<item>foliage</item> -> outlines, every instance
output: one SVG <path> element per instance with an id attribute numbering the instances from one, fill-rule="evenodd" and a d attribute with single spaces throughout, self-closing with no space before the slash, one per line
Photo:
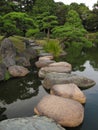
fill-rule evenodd
<path id="1" fill-rule="evenodd" d="M 7 34 L 6 35 L 10 36 L 11 34 L 12 36 L 12 32 L 14 34 L 18 34 L 24 36 L 25 36 L 26 33 L 28 29 L 32 28 L 35 29 L 36 28 L 36 24 L 34 23 L 33 19 L 30 18 L 26 13 L 16 12 L 13 12 L 9 13 L 3 16 L 3 25 L 2 29 L 3 27 L 3 32 Z M 11 32 L 10 30 L 11 28 Z"/>
<path id="2" fill-rule="evenodd" d="M 38 14 L 43 14 L 45 12 L 49 12 L 50 14 L 54 14 L 54 4 L 55 6 L 54 0 L 36 0 L 33 7 L 33 15 L 36 16 Z"/>
<path id="3" fill-rule="evenodd" d="M 51 53 L 56 57 L 58 57 L 62 51 L 62 49 L 60 45 L 58 40 L 51 40 L 47 41 L 44 45 L 44 50 L 45 48 L 46 52 L 50 52 Z"/>
<path id="4" fill-rule="evenodd" d="M 29 29 L 28 31 L 27 29 L 26 36 L 27 37 L 31 37 L 37 34 L 38 32 L 39 34 L 39 29 Z"/>
<path id="5" fill-rule="evenodd" d="M 10 79 L 11 76 L 9 72 L 7 71 L 5 74 L 5 78 L 3 79 L 7 80 Z"/>
<path id="6" fill-rule="evenodd" d="M 55 37 L 59 37 L 62 42 L 66 42 L 65 43 L 68 47 L 73 46 L 78 46 L 87 47 L 91 47 L 92 45 L 92 43 L 85 38 L 85 36 L 87 32 L 83 27 L 81 20 L 79 17 L 79 16 L 76 11 L 72 10 L 70 11 L 69 12 L 67 17 L 67 21 L 64 26 L 60 26 L 53 29 L 53 33 Z"/>

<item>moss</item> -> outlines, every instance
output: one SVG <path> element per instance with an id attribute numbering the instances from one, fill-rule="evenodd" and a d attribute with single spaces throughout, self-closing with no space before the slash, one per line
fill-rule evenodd
<path id="1" fill-rule="evenodd" d="M 22 52 L 25 48 L 25 46 L 23 40 L 25 38 L 18 36 L 13 36 L 9 38 L 11 39 L 9 40 L 13 40 L 11 41 L 13 42 L 15 47 L 16 47 L 18 51 Z"/>
<path id="2" fill-rule="evenodd" d="M 9 72 L 7 71 L 6 70 L 5 76 L 5 80 L 7 80 L 11 78 L 11 76 Z"/>

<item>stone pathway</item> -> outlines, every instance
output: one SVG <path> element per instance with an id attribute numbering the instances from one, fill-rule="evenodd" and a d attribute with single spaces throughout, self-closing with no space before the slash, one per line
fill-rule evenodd
<path id="1" fill-rule="evenodd" d="M 86 97 L 82 91 L 81 92 L 80 88 L 88 88 L 96 84 L 95 83 L 93 80 L 86 78 L 88 77 L 80 76 L 75 74 L 71 74 L 72 68 L 71 64 L 68 63 L 63 61 L 61 62 L 57 62 L 53 60 L 53 56 L 51 56 L 51 54 L 46 53 L 48 54 L 41 55 L 39 52 L 39 58 L 37 62 L 35 63 L 36 67 L 40 68 L 38 74 L 40 78 L 44 78 L 43 79 L 42 85 L 47 89 L 50 89 L 50 94 L 47 94 L 47 96 L 43 97 L 38 104 L 34 109 L 34 112 L 38 115 L 45 116 L 49 117 L 53 119 L 61 125 L 65 127 L 74 127 L 78 126 L 83 122 L 84 116 L 84 108 L 82 104 L 86 103 Z M 55 63 L 52 63 L 53 62 Z"/>

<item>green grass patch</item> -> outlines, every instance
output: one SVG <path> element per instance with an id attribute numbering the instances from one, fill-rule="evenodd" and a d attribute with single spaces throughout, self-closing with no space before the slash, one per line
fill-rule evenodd
<path id="1" fill-rule="evenodd" d="M 60 45 L 58 40 L 50 39 L 52 40 L 47 41 L 44 43 L 44 47 L 45 51 L 51 53 L 56 57 L 58 57 L 61 53 L 63 51 Z"/>

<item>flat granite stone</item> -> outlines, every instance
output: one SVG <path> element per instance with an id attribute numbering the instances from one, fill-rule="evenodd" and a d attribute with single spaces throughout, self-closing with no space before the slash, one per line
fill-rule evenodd
<path id="1" fill-rule="evenodd" d="M 33 116 L 35 117 L 20 118 L 11 119 L 5 120 L 1 122 L 0 123 L 0 130 L 67 130 L 63 128 L 58 124 L 53 121 L 55 120 L 53 120 L 44 116 L 41 117 L 37 116 Z"/>

